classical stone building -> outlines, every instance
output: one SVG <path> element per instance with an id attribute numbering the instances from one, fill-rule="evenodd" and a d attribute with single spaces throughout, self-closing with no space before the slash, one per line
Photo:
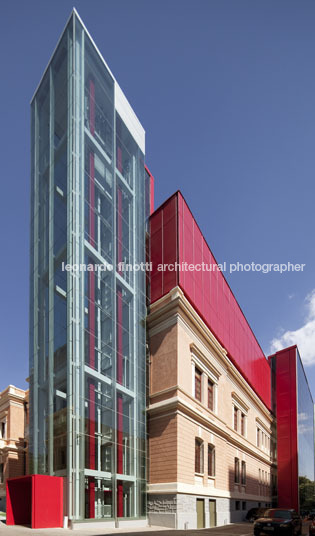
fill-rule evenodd
<path id="1" fill-rule="evenodd" d="M 27 445 L 28 423 L 28 392 L 11 385 L 10 385 L 0 393 L 0 511 L 5 511 L 6 479 L 27 474 Z"/>
<path id="2" fill-rule="evenodd" d="M 148 423 L 149 443 L 149 474 L 148 515 L 150 524 L 179 528 L 201 528 L 241 521 L 251 507 L 272 505 L 276 469 L 272 433 L 273 418 L 270 408 L 270 370 L 266 359 L 221 272 L 202 272 L 202 285 L 196 276 L 178 269 L 184 261 L 196 265 L 206 258 L 211 262 L 210 251 L 194 219 L 181 195 L 177 193 L 151 216 L 151 258 L 153 265 L 151 280 L 151 303 L 148 319 L 149 346 L 150 350 Z M 160 272 L 156 267 L 161 263 L 178 264 L 177 269 Z M 206 296 L 211 296 L 211 303 L 207 306 Z"/>

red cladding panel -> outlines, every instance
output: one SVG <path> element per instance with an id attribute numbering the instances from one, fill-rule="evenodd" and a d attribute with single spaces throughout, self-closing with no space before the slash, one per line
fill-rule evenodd
<path id="1" fill-rule="evenodd" d="M 88 307 L 89 315 L 88 313 L 89 335 L 89 366 L 94 369 L 95 367 L 95 275 L 92 271 L 88 273 L 89 283 L 89 298 Z"/>
<path id="2" fill-rule="evenodd" d="M 95 516 L 95 481 L 93 477 L 88 477 L 88 498 L 89 518 L 94 520 Z"/>
<path id="3" fill-rule="evenodd" d="M 155 180 L 153 176 L 149 170 L 147 166 L 145 166 L 145 169 L 149 176 L 150 180 L 150 216 L 154 211 L 154 188 Z"/>
<path id="4" fill-rule="evenodd" d="M 117 326 L 116 330 L 117 334 L 117 380 L 121 385 L 123 382 L 123 305 L 122 290 L 119 286 L 117 289 L 117 301 L 116 299 L 117 307 Z"/>
<path id="5" fill-rule="evenodd" d="M 275 354 L 270 358 L 275 360 L 276 390 L 277 443 L 278 483 L 278 507 L 299 509 L 298 490 L 298 450 L 297 427 L 297 376 L 296 347 L 291 347 Z"/>
<path id="6" fill-rule="evenodd" d="M 95 211 L 94 213 L 95 207 L 95 163 L 94 154 L 91 150 L 90 155 L 90 172 L 89 185 L 89 200 L 90 204 L 89 211 L 89 222 L 90 242 L 93 247 L 95 247 Z"/>
<path id="7" fill-rule="evenodd" d="M 117 517 L 122 517 L 124 516 L 123 501 L 123 482 L 121 481 L 117 481 Z"/>
<path id="8" fill-rule="evenodd" d="M 123 471 L 123 399 L 121 394 L 117 394 L 117 473 L 122 475 Z M 117 481 L 117 517 L 123 517 L 123 485 L 122 481 Z"/>
<path id="9" fill-rule="evenodd" d="M 33 529 L 42 528 L 63 527 L 63 478 L 43 475 L 29 475 L 29 476 L 7 479 L 7 518 L 6 522 L 8 525 L 21 524 L 29 524 Z"/>
<path id="10" fill-rule="evenodd" d="M 38 528 L 61 527 L 63 526 L 63 478 L 59 477 L 54 477 L 43 475 L 33 475 L 33 497 L 32 520 L 32 528 Z"/>
<path id="11" fill-rule="evenodd" d="M 95 441 L 96 443 L 95 430 L 95 389 L 94 380 L 88 380 L 89 388 L 89 469 L 95 469 L 95 460 L 96 448 Z"/>
<path id="12" fill-rule="evenodd" d="M 150 177 L 150 214 L 152 214 L 154 210 L 154 179 L 152 175 Z"/>
<path id="13" fill-rule="evenodd" d="M 151 259 L 153 266 L 151 274 L 151 302 L 155 301 L 167 293 L 178 284 L 178 275 L 177 270 L 171 271 L 165 271 L 159 270 L 159 265 L 166 264 L 174 264 L 178 257 L 177 253 L 178 243 L 177 236 L 178 238 L 177 227 L 178 222 L 177 209 L 177 198 L 174 196 L 150 217 Z"/>
<path id="14" fill-rule="evenodd" d="M 229 357 L 268 408 L 271 406 L 271 390 L 270 367 L 254 335 L 222 273 L 218 271 L 208 271 L 204 268 L 199 270 L 189 270 L 189 264 L 196 266 L 203 263 L 207 266 L 217 264 L 189 208 L 181 194 L 177 192 L 158 209 L 154 212 L 150 219 L 151 245 L 151 261 L 153 265 L 151 275 L 151 302 L 155 301 L 167 293 L 178 284 L 213 333 L 228 352 Z M 176 261 L 181 265 L 186 264 L 187 270 L 170 273 L 158 273 L 157 266 L 161 263 L 171 263 Z"/>

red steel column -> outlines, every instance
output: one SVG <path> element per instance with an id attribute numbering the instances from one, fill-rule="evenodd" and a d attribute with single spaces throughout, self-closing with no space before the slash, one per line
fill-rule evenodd
<path id="1" fill-rule="evenodd" d="M 89 477 L 88 483 L 89 501 L 89 518 L 94 519 L 95 517 L 95 482 L 93 477 Z"/>
<path id="2" fill-rule="evenodd" d="M 117 394 L 117 473 L 122 475 L 123 471 L 123 400 L 121 394 Z M 119 480 L 117 483 L 117 517 L 123 517 L 123 483 Z"/>

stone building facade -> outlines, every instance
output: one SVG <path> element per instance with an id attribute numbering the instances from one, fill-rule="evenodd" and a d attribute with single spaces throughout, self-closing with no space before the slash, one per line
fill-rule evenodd
<path id="1" fill-rule="evenodd" d="M 270 412 L 227 356 L 227 352 L 213 335 L 179 287 L 175 288 L 151 305 L 148 321 L 150 356 L 149 371 L 149 460 L 148 515 L 151 524 L 183 529 L 190 529 L 215 526 L 243 520 L 250 507 L 271 505 L 276 468 L 272 438 L 272 416 Z"/>
<path id="2" fill-rule="evenodd" d="M 10 385 L 0 393 L 0 511 L 5 511 L 6 505 L 6 479 L 19 476 L 27 474 L 27 468 L 28 464 L 27 455 L 28 414 L 28 391 Z"/>

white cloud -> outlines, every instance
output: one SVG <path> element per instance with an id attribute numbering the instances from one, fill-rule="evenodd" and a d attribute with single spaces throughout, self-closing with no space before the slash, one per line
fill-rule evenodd
<path id="1" fill-rule="evenodd" d="M 286 331 L 277 338 L 274 338 L 271 342 L 271 354 L 288 346 L 297 345 L 304 365 L 315 365 L 315 288 L 305 297 L 305 307 L 306 311 L 305 322 L 301 327 L 296 330 L 290 331 Z"/>

